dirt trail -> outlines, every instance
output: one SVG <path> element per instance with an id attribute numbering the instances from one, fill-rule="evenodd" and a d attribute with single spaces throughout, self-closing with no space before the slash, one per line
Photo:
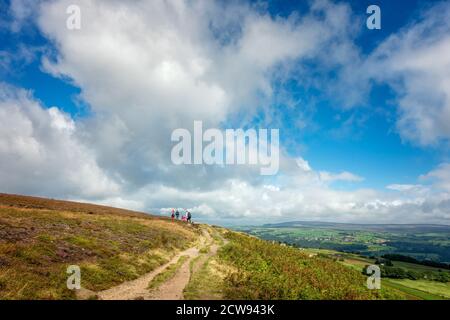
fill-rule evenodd
<path id="1" fill-rule="evenodd" d="M 203 255 L 194 263 L 192 273 L 197 273 L 206 262 L 209 258 L 217 254 L 217 252 L 220 246 L 218 244 L 214 243 L 210 246 L 209 252 L 208 253 Z"/>
<path id="2" fill-rule="evenodd" d="M 208 256 L 217 252 L 218 246 L 214 244 L 211 235 L 205 229 L 199 247 L 192 247 L 184 251 L 180 252 L 167 263 L 146 274 L 135 280 L 126 282 L 112 288 L 96 293 L 99 299 L 106 300 L 132 300 L 136 299 L 155 300 L 174 300 L 183 299 L 183 291 L 190 279 L 190 264 L 193 259 L 199 256 L 201 248 L 212 244 Z M 152 279 L 162 272 L 170 265 L 176 263 L 181 256 L 188 256 L 188 258 L 176 272 L 174 276 L 154 290 L 149 290 L 148 286 Z M 200 260 L 205 261 L 204 256 Z M 201 265 L 197 263 L 194 265 Z"/>
<path id="3" fill-rule="evenodd" d="M 193 259 L 199 256 L 200 252 L 198 250 L 195 255 L 191 256 L 178 270 L 175 276 L 164 283 L 155 290 L 150 293 L 150 300 L 179 300 L 183 299 L 183 290 L 188 284 L 190 280 L 191 275 L 190 264 Z M 209 233 L 205 229 L 204 231 L 205 241 L 202 246 L 205 247 L 213 243 L 213 240 Z M 198 259 L 206 261 L 206 255 L 203 255 Z M 196 268 L 195 265 L 192 272 L 196 272 Z M 216 247 L 214 252 L 218 251 Z M 199 265 L 198 262 L 194 264 Z"/>
<path id="4" fill-rule="evenodd" d="M 177 262 L 180 257 L 184 255 L 190 256 L 190 257 L 198 255 L 198 250 L 195 246 L 179 253 L 170 260 L 169 262 L 142 276 L 137 279 L 131 281 L 125 282 L 119 285 L 103 291 L 97 293 L 98 298 L 102 300 L 130 300 L 146 298 L 149 294 L 148 286 L 151 280 L 157 275 L 162 272 L 170 265 Z"/>
<path id="5" fill-rule="evenodd" d="M 195 255 L 186 260 L 182 266 L 178 269 L 174 277 L 170 279 L 148 294 L 144 299 L 157 300 L 179 300 L 183 299 L 183 291 L 185 287 L 188 283 L 190 278 L 190 261 L 194 258 L 198 256 L 198 250 Z"/>

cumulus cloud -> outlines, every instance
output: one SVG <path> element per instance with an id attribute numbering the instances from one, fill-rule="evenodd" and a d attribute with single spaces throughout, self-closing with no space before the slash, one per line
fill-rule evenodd
<path id="1" fill-rule="evenodd" d="M 377 223 L 441 223 L 449 220 L 449 195 L 421 191 L 415 192 L 405 191 L 390 193 L 367 189 L 361 189 L 350 191 L 336 191 L 312 176 L 297 184 L 297 176 L 292 178 L 289 186 L 285 183 L 259 186 L 250 184 L 241 180 L 229 180 L 223 181 L 223 187 L 212 190 L 180 190 L 172 187 L 148 186 L 130 197 L 140 199 L 147 207 L 166 215 L 172 207 L 186 208 L 194 213 L 194 219 L 233 224 L 256 224 L 274 221 L 311 220 Z"/>
<path id="2" fill-rule="evenodd" d="M 434 121 L 445 121 L 447 78 L 441 67 L 447 66 L 446 58 L 430 57 L 425 44 L 417 48 L 416 62 L 405 55 L 418 40 L 421 24 L 388 40 L 366 63 L 353 42 L 355 29 L 350 6 L 324 1 L 313 1 L 309 14 L 274 17 L 257 6 L 239 3 L 207 1 L 88 1 L 58 0 L 39 3 L 37 24 L 44 36 L 51 42 L 53 51 L 45 51 L 42 61 L 43 70 L 81 88 L 80 98 L 92 108 L 92 116 L 75 120 L 55 107 L 46 108 L 25 91 L 3 87 L 0 102 L 0 154 L 2 158 L 0 172 L 2 191 L 51 195 L 164 213 L 174 207 L 191 209 L 195 218 L 250 223 L 295 219 L 373 222 L 409 221 L 444 221 L 449 218 L 450 196 L 444 191 L 432 194 L 411 191 L 422 187 L 391 185 L 385 190 L 360 189 L 348 191 L 336 190 L 331 187 L 334 181 L 361 182 L 363 178 L 353 173 L 316 170 L 303 157 L 291 158 L 284 149 L 280 155 L 280 175 L 262 178 L 258 170 L 250 166 L 175 166 L 170 161 L 171 133 L 176 128 L 192 129 L 194 120 L 202 120 L 205 127 L 226 128 L 227 123 L 234 121 L 243 127 L 262 109 L 276 121 L 276 110 L 267 110 L 275 95 L 273 80 L 295 79 L 305 86 L 314 86 L 302 72 L 309 61 L 319 64 L 319 74 L 338 68 L 336 80 L 327 82 L 330 96 L 336 93 L 345 108 L 356 106 L 368 90 L 368 79 L 365 70 L 374 78 L 373 66 L 383 66 L 390 71 L 376 79 L 395 84 L 402 93 L 399 127 L 401 134 L 428 143 L 447 134 L 443 122 L 434 126 Z M 418 116 L 408 116 L 416 112 L 426 112 L 421 100 L 413 107 L 408 102 L 423 94 L 416 82 L 424 76 L 433 81 L 428 89 L 435 90 L 445 103 L 439 107 L 435 104 L 427 118 L 431 125 L 417 125 Z M 78 3 L 82 14 L 82 27 L 79 31 L 66 29 L 66 7 Z M 446 169 L 440 168 L 424 176 L 438 179 L 434 186 L 445 187 Z M 440 45 L 446 50 L 445 37 L 440 32 L 427 45 Z M 417 127 L 414 134 L 404 128 Z M 426 61 L 437 63 L 437 67 L 430 67 Z M 340 86 L 352 87 L 351 94 Z"/>
<path id="3" fill-rule="evenodd" d="M 449 192 L 450 192 L 450 163 L 442 163 L 435 169 L 426 174 L 421 176 L 421 180 L 428 181 L 432 181 L 434 185 L 441 189 L 445 190 Z"/>
<path id="4" fill-rule="evenodd" d="M 239 176 L 262 184 L 260 178 L 243 170 L 235 168 L 216 169 L 208 167 L 196 167 L 182 168 L 173 166 L 170 161 L 170 133 L 177 128 L 192 129 L 194 120 L 202 120 L 205 127 L 218 127 L 237 114 L 244 114 L 246 119 L 251 118 L 259 106 L 263 107 L 270 103 L 273 94 L 272 79 L 282 71 L 287 74 L 300 60 L 311 58 L 323 51 L 337 35 L 346 32 L 338 28 L 339 20 L 336 15 L 348 21 L 348 7 L 335 5 L 325 1 L 317 2 L 309 16 L 301 17 L 294 14 L 287 18 L 273 17 L 266 12 L 247 4 L 194 1 L 139 1 L 133 4 L 117 1 L 77 1 L 82 13 L 82 30 L 66 30 L 65 25 L 65 8 L 74 1 L 54 1 L 42 3 L 38 26 L 57 48 L 56 54 L 43 59 L 43 67 L 52 75 L 73 81 L 81 90 L 81 96 L 92 108 L 97 116 L 84 124 L 86 142 L 95 148 L 100 165 L 110 172 L 118 172 L 130 188 L 139 188 L 157 182 L 173 186 L 189 188 L 215 188 L 223 179 Z"/>
<path id="5" fill-rule="evenodd" d="M 435 145 L 450 138 L 450 128 L 449 124 L 450 112 L 450 4 L 442 1 L 425 12 L 419 21 L 406 27 L 401 31 L 391 36 L 378 47 L 368 60 L 366 67 L 375 79 L 389 83 L 398 94 L 399 116 L 397 123 L 398 131 L 404 139 L 420 145 Z"/>
<path id="6" fill-rule="evenodd" d="M 78 141 L 76 134 L 76 125 L 72 119 L 55 107 L 45 108 L 26 91 L 17 89 L 0 83 L 0 159 L 0 186 L 3 192 L 40 194 L 50 196 L 59 196 L 64 194 L 68 197 L 81 196 L 87 199 L 116 194 L 120 191 L 119 185 L 107 177 L 97 164 L 92 152 L 84 145 Z"/>

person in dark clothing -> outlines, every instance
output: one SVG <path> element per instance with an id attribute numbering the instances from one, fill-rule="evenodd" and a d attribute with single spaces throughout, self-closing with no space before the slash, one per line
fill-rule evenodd
<path id="1" fill-rule="evenodd" d="M 191 214 L 188 210 L 187 215 L 187 221 L 188 223 L 191 222 Z"/>
<path id="2" fill-rule="evenodd" d="M 180 213 L 179 214 L 178 208 L 175 213 L 176 218 L 178 221 L 179 217 Z"/>
<path id="3" fill-rule="evenodd" d="M 174 209 L 172 209 L 171 218 L 173 222 L 174 220 L 175 214 L 174 213 Z"/>

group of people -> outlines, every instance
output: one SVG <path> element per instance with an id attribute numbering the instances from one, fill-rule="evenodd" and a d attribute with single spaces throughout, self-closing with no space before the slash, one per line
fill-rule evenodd
<path id="1" fill-rule="evenodd" d="M 190 212 L 186 209 L 184 209 L 185 211 L 186 212 L 182 214 L 181 219 L 181 220 L 185 222 L 192 223 L 192 216 Z M 173 222 L 175 219 L 175 217 L 178 221 L 180 218 L 180 213 L 178 209 L 172 209 L 171 216 Z"/>

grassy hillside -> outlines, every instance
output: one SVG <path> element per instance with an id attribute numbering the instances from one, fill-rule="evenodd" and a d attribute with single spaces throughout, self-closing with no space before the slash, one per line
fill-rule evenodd
<path id="1" fill-rule="evenodd" d="M 177 251 L 190 246 L 198 237 L 199 231 L 192 226 L 180 223 L 173 223 L 169 220 L 131 211 L 101 206 L 43 199 L 31 197 L 15 196 L 0 194 L 0 299 L 66 299 L 75 298 L 74 292 L 66 288 L 66 270 L 69 265 L 80 265 L 82 272 L 82 284 L 84 288 L 96 291 L 108 288 L 124 281 L 134 279 L 164 263 Z"/>
<path id="2" fill-rule="evenodd" d="M 450 282 L 429 281 L 432 279 L 436 279 L 436 275 L 441 275 L 448 274 L 450 271 L 437 268 L 410 263 L 395 261 L 391 261 L 392 267 L 381 266 L 382 287 L 386 287 L 389 291 L 394 292 L 406 299 L 415 300 L 440 300 L 450 298 L 449 294 L 450 290 Z M 318 249 L 303 249 L 304 252 L 316 254 L 327 257 L 341 264 L 358 272 L 362 271 L 369 265 L 375 264 L 377 260 L 350 253 L 344 253 L 335 251 Z M 402 268 L 406 277 L 401 279 L 389 277 L 382 271 L 386 268 L 393 268 L 397 269 Z M 416 276 L 414 280 L 408 278 L 412 272 Z"/>
<path id="3" fill-rule="evenodd" d="M 403 297 L 388 290 L 368 290 L 365 285 L 367 280 L 360 272 L 348 268 L 328 258 L 309 255 L 295 248 L 272 243 L 239 233 L 230 232 L 226 235 L 230 242 L 220 252 L 220 257 L 227 263 L 234 267 L 235 271 L 228 274 L 224 281 L 225 289 L 225 296 L 230 299 L 334 299 L 338 300 L 345 299 L 399 299 Z"/>
<path id="4" fill-rule="evenodd" d="M 365 288 L 366 278 L 359 272 L 321 255 L 312 255 L 298 249 L 262 240 L 226 229 L 204 225 L 193 225 L 136 212 L 102 206 L 21 196 L 0 194 L 0 299 L 76 299 L 75 292 L 66 288 L 67 266 L 80 265 L 82 276 L 82 287 L 95 293 L 112 288 L 129 280 L 142 279 L 152 271 L 164 268 L 150 283 L 145 283 L 145 288 L 153 288 L 173 279 L 183 264 L 189 263 L 190 275 L 189 282 L 184 288 L 184 297 L 190 299 L 398 299 L 405 296 L 394 294 L 395 290 L 372 291 Z M 173 260 L 186 248 L 198 248 L 198 258 L 180 258 L 172 265 Z"/>

